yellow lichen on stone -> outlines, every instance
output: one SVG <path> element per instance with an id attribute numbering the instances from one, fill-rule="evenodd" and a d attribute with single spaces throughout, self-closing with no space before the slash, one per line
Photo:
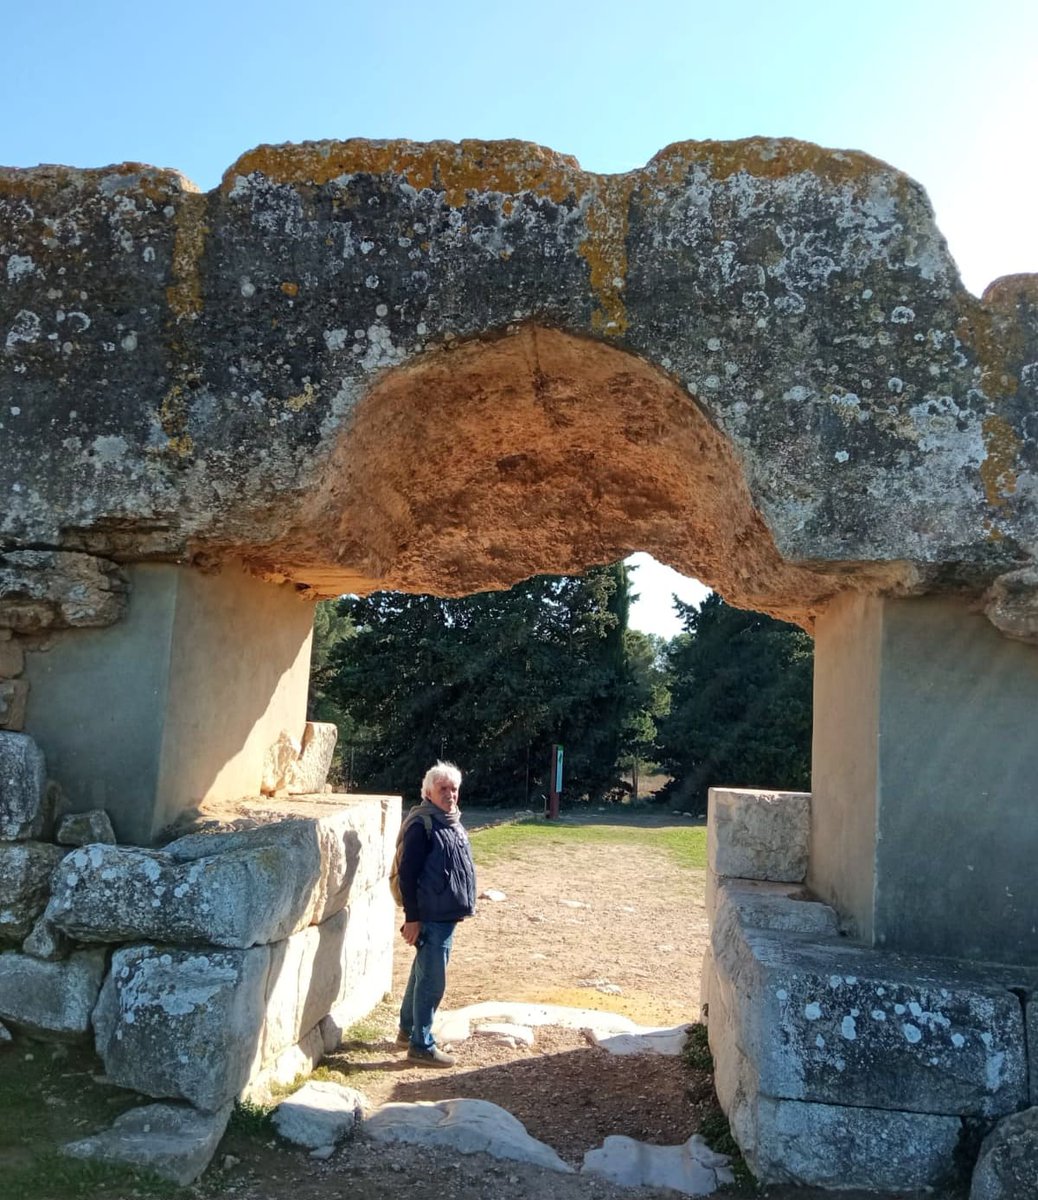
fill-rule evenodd
<path id="1" fill-rule="evenodd" d="M 608 337 L 619 337 L 627 331 L 628 321 L 623 293 L 626 286 L 627 266 L 627 243 L 629 203 L 635 180 L 632 176 L 598 176 L 598 187 L 591 197 L 586 216 L 587 235 L 579 248 L 579 253 L 588 263 L 591 288 L 597 303 L 591 322 L 593 331 Z"/>
<path id="2" fill-rule="evenodd" d="M 288 281 L 281 283 L 280 290 L 286 295 L 293 298 L 297 296 L 299 292 L 299 286 L 297 283 Z"/>
<path id="3" fill-rule="evenodd" d="M 878 173 L 892 174 L 906 184 L 910 182 L 906 176 L 880 160 L 859 151 L 834 151 L 812 143 L 786 138 L 752 137 L 733 141 L 686 141 L 671 144 L 656 154 L 644 170 L 645 182 L 665 186 L 673 186 L 682 183 L 690 167 L 699 162 L 709 166 L 711 179 L 724 180 L 740 172 L 762 179 L 773 179 L 809 173 L 836 184 L 853 184 L 859 188 Z"/>
<path id="4" fill-rule="evenodd" d="M 173 281 L 167 288 L 166 294 L 169 307 L 177 321 L 196 318 L 202 310 L 202 297 L 200 263 L 209 230 L 204 223 L 205 201 L 204 196 L 192 196 L 184 201 L 177 212 L 172 259 L 172 271 Z"/>
<path id="5" fill-rule="evenodd" d="M 167 390 L 158 413 L 159 423 L 168 440 L 162 449 L 181 458 L 189 456 L 194 450 L 193 440 L 186 431 L 187 417 L 187 407 L 184 387 L 179 383 L 173 383 Z"/>
<path id="6" fill-rule="evenodd" d="M 980 474 L 984 485 L 987 502 L 994 507 L 1006 504 L 1006 498 L 1016 491 L 1017 483 L 1016 462 L 1021 443 L 1013 427 L 1002 417 L 991 415 L 984 420 L 982 427 L 987 454 L 980 467 Z"/>
<path id="7" fill-rule="evenodd" d="M 176 170 L 159 168 L 136 162 L 126 162 L 99 168 L 79 168 L 50 164 L 27 168 L 0 167 L 0 197 L 22 198 L 36 201 L 50 197 L 68 189 L 83 193 L 97 190 L 100 183 L 118 176 L 133 177 L 131 191 L 157 205 L 165 205 L 180 194 L 198 194 L 199 190 L 191 180 Z"/>
<path id="8" fill-rule="evenodd" d="M 397 175 L 418 191 L 431 187 L 444 193 L 446 204 L 455 208 L 464 206 L 473 192 L 520 193 L 528 190 L 560 202 L 574 194 L 575 178 L 584 176 L 576 160 L 531 143 L 515 140 L 417 143 L 403 140 L 387 141 L 352 139 L 340 142 L 330 141 L 261 146 L 244 154 L 225 173 L 221 186 L 228 193 L 238 178 L 258 172 L 275 183 L 321 185 L 340 177 L 358 174 Z"/>
<path id="9" fill-rule="evenodd" d="M 296 395 L 289 397 L 284 401 L 285 405 L 293 411 L 297 412 L 313 403 L 315 398 L 315 389 L 310 381 L 306 379 L 302 392 Z"/>

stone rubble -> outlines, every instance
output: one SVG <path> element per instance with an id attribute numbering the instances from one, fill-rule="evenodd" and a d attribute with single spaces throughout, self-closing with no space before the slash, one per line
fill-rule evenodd
<path id="1" fill-rule="evenodd" d="M 103 810 L 97 809 L 79 813 L 68 814 L 60 819 L 55 836 L 56 843 L 64 846 L 79 847 L 94 843 L 115 845 L 116 839 L 109 815 Z"/>
<path id="2" fill-rule="evenodd" d="M 13 841 L 40 838 L 46 822 L 46 769 L 43 755 L 30 736 L 20 733 L 0 731 L 0 840 Z"/>
<path id="3" fill-rule="evenodd" d="M 688 1025 L 669 1028 L 643 1027 L 622 1014 L 566 1006 L 503 1001 L 485 1001 L 454 1010 L 441 1010 L 434 1021 L 434 1033 L 439 1043 L 461 1042 L 482 1029 L 493 1028 L 506 1031 L 507 1035 L 527 1040 L 516 1030 L 532 1031 L 540 1026 L 548 1025 L 584 1031 L 593 1043 L 615 1054 L 655 1053 L 672 1056 L 680 1054 L 687 1037 Z"/>
<path id="4" fill-rule="evenodd" d="M 626 1187 L 665 1187 L 689 1196 L 707 1196 L 735 1182 L 727 1157 L 712 1150 L 700 1135 L 693 1135 L 686 1143 L 676 1146 L 660 1146 L 643 1143 L 629 1137 L 613 1135 L 606 1138 L 601 1147 L 587 1152 L 584 1157 L 582 1171 L 587 1174 L 594 1174 Z"/>
<path id="5" fill-rule="evenodd" d="M 127 1165 L 150 1171 L 181 1186 L 194 1182 L 210 1162 L 226 1129 L 233 1105 L 228 1103 L 216 1112 L 204 1113 L 185 1105 L 157 1104 L 132 1109 L 116 1118 L 111 1128 L 93 1136 L 67 1143 L 61 1149 L 65 1156 Z"/>
<path id="6" fill-rule="evenodd" d="M 272 1112 L 272 1121 L 279 1135 L 294 1144 L 315 1150 L 327 1147 L 332 1150 L 350 1134 L 368 1106 L 363 1094 L 356 1090 L 333 1082 L 311 1080 L 278 1104 Z"/>

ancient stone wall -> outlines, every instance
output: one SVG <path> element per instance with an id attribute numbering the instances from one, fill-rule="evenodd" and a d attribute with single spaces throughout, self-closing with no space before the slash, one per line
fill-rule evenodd
<path id="1" fill-rule="evenodd" d="M 207 1133 L 214 1148 L 236 1096 L 263 1096 L 269 1087 L 308 1072 L 338 1042 L 343 1030 L 373 1008 L 390 988 L 394 910 L 386 879 L 400 818 L 399 797 L 326 796 L 242 805 L 232 829 L 186 835 L 156 850 L 118 844 L 103 814 L 66 818 L 56 829 L 48 807 L 45 762 L 30 737 L 2 732 L 0 739 L 0 944 L 0 1024 L 45 1040 L 93 1040 L 108 1078 L 139 1093 L 190 1107 L 220 1129 Z"/>

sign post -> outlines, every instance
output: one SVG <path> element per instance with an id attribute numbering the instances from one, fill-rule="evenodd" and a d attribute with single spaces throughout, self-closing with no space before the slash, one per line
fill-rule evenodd
<path id="1" fill-rule="evenodd" d="M 559 815 L 560 794 L 562 790 L 563 772 L 563 746 L 559 744 L 553 744 L 551 756 L 549 793 L 544 814 L 549 819 L 556 819 Z"/>

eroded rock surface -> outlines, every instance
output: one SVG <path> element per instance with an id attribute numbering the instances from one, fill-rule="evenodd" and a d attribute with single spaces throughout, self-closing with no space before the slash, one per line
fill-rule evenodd
<path id="1" fill-rule="evenodd" d="M 130 164 L 91 171 L 60 167 L 0 171 L 0 388 L 3 392 L 0 536 L 19 553 L 46 547 L 122 561 L 154 557 L 212 562 L 237 552 L 258 572 L 327 595 L 385 586 L 453 594 L 509 584 L 538 570 L 575 571 L 639 547 L 718 588 L 729 599 L 809 623 L 818 606 L 847 586 L 883 591 L 986 587 L 995 577 L 1033 564 L 1037 447 L 1031 418 L 1038 398 L 1038 282 L 1030 275 L 999 280 L 980 302 L 963 289 L 920 186 L 868 156 L 759 137 L 736 143 L 690 142 L 668 147 L 644 168 L 614 177 L 583 172 L 573 159 L 524 143 L 329 142 L 257 148 L 232 165 L 220 188 L 202 196 L 178 173 Z M 17 622 L 46 620 L 34 596 L 17 600 Z M 430 446 L 450 447 L 448 474 Z"/>
<path id="2" fill-rule="evenodd" d="M 186 1105 L 156 1104 L 132 1109 L 120 1115 L 109 1129 L 90 1137 L 65 1144 L 61 1152 L 69 1157 L 124 1164 L 144 1169 L 180 1185 L 190 1184 L 203 1172 L 212 1158 L 229 1121 L 232 1105 L 228 1104 L 214 1113 L 204 1113 Z"/>
<path id="3" fill-rule="evenodd" d="M 52 873 L 66 852 L 58 846 L 38 842 L 24 841 L 8 843 L 0 842 L 0 942 L 21 940 L 28 935 L 47 904 L 49 883 Z"/>
<path id="4" fill-rule="evenodd" d="M 46 766 L 43 755 L 34 741 L 27 735 L 14 732 L 0 731 L 0 838 L 8 840 L 38 839 L 46 824 L 47 812 Z"/>

